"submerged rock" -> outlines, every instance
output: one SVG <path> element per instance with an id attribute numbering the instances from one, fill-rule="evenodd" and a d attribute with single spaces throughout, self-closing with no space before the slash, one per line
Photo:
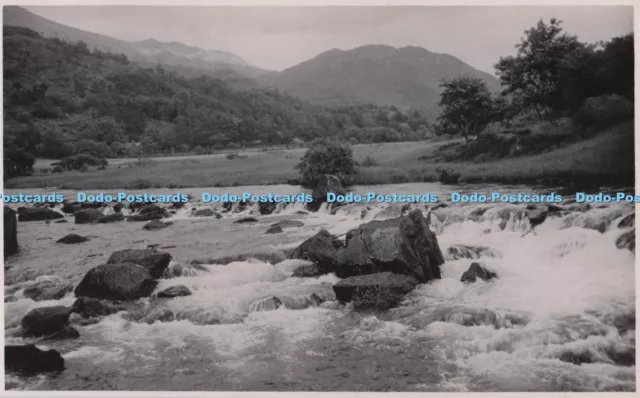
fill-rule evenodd
<path id="1" fill-rule="evenodd" d="M 59 300 L 63 298 L 63 297 L 74 289 L 72 284 L 60 279 L 50 280 L 35 281 L 33 285 L 26 287 L 23 291 L 23 296 L 32 300 L 36 301 Z"/>
<path id="2" fill-rule="evenodd" d="M 17 225 L 16 212 L 8 206 L 4 206 L 4 229 L 3 227 L 4 235 L 4 257 L 17 253 L 18 249 L 17 232 Z"/>
<path id="3" fill-rule="evenodd" d="M 497 250 L 482 246 L 462 245 L 453 245 L 447 248 L 447 259 L 454 260 L 462 258 L 467 259 L 475 259 L 479 258 L 483 256 L 495 258 L 501 257 L 501 254 Z"/>
<path id="4" fill-rule="evenodd" d="M 618 224 L 618 228 L 627 228 L 634 227 L 635 225 L 635 212 L 634 212 L 622 218 Z"/>
<path id="5" fill-rule="evenodd" d="M 249 307 L 249 312 L 268 311 L 276 310 L 282 306 L 283 302 L 279 298 L 274 296 L 271 296 L 252 302 Z"/>
<path id="6" fill-rule="evenodd" d="M 11 372 L 16 372 L 26 374 L 32 374 L 53 371 L 60 371 L 64 369 L 64 360 L 59 352 L 55 350 L 41 350 L 31 343 L 27 345 L 9 345 L 5 346 L 5 363 L 6 371 Z"/>
<path id="7" fill-rule="evenodd" d="M 252 217 L 244 217 L 246 218 L 242 218 L 235 221 L 233 222 L 236 224 L 254 223 L 258 222 L 258 220 Z"/>
<path id="8" fill-rule="evenodd" d="M 56 243 L 68 244 L 72 244 L 81 243 L 89 241 L 89 238 L 85 237 L 75 234 L 69 234 L 58 240 L 57 241 Z"/>
<path id="9" fill-rule="evenodd" d="M 287 228 L 300 227 L 304 226 L 304 223 L 300 221 L 296 220 L 290 220 L 286 219 L 270 225 L 272 226 L 270 227 L 278 226 L 282 228 Z"/>
<path id="10" fill-rule="evenodd" d="M 53 334 L 65 328 L 68 324 L 70 313 L 70 308 L 62 306 L 55 306 L 53 307 L 42 307 L 31 310 L 21 321 L 21 325 L 24 331 L 27 336 L 34 336 L 38 337 Z"/>
<path id="11" fill-rule="evenodd" d="M 148 269 L 135 263 L 128 262 L 126 263 L 109 263 L 98 266 L 90 270 L 76 288 L 75 291 L 76 296 L 91 297 L 101 299 L 120 301 L 136 300 L 142 297 L 146 297 L 150 296 L 158 284 L 152 277 Z"/>
<path id="12" fill-rule="evenodd" d="M 69 326 L 65 326 L 65 327 L 49 335 L 44 338 L 45 341 L 56 340 L 74 339 L 80 337 L 78 330 L 73 327 Z"/>
<path id="13" fill-rule="evenodd" d="M 71 313 L 76 313 L 85 318 L 90 318 L 110 315 L 126 309 L 125 305 L 122 303 L 111 301 L 98 299 L 90 297 L 79 297 L 73 304 L 71 308 Z"/>
<path id="14" fill-rule="evenodd" d="M 157 297 L 162 298 L 169 298 L 187 296 L 193 295 L 192 294 L 189 288 L 183 285 L 175 285 L 177 286 L 172 286 L 165 289 L 157 294 Z"/>
<path id="15" fill-rule="evenodd" d="M 148 230 L 158 230 L 166 228 L 174 223 L 170 222 L 165 222 L 167 223 L 157 220 L 153 220 L 143 226 L 143 229 Z"/>
<path id="16" fill-rule="evenodd" d="M 267 229 L 266 234 L 276 234 L 281 233 L 283 232 L 282 228 L 278 225 L 276 225 L 268 228 L 268 231 Z"/>
<path id="17" fill-rule="evenodd" d="M 101 216 L 99 220 L 98 219 L 98 223 L 110 223 L 115 222 L 124 221 L 125 218 L 123 214 L 119 212 L 117 212 L 110 214 Z"/>
<path id="18" fill-rule="evenodd" d="M 262 215 L 268 215 L 273 213 L 276 209 L 276 203 L 272 202 L 259 202 L 258 205 L 259 213 Z"/>
<path id="19" fill-rule="evenodd" d="M 18 221 L 22 222 L 35 221 L 41 221 L 59 219 L 64 218 L 64 215 L 58 212 L 46 207 L 34 207 L 32 208 L 22 207 L 18 209 Z"/>
<path id="20" fill-rule="evenodd" d="M 382 221 L 374 221 L 361 225 L 358 229 L 350 231 L 347 235 L 347 247 L 338 252 L 338 265 L 335 272 L 337 276 L 343 278 L 351 276 L 383 272 L 390 272 L 412 276 L 421 282 L 427 282 L 433 279 L 441 279 L 440 266 L 445 262 L 435 235 L 430 229 L 426 220 L 419 210 L 414 210 L 409 215 Z"/>
<path id="21" fill-rule="evenodd" d="M 415 278 L 405 275 L 394 274 L 389 271 L 380 273 L 350 277 L 343 280 L 334 285 L 333 288 L 337 299 L 342 302 L 348 302 L 355 301 L 354 305 L 359 309 L 365 309 L 369 308 L 380 309 L 387 309 L 397 304 L 402 298 L 407 293 L 414 289 L 420 283 Z"/>
<path id="22" fill-rule="evenodd" d="M 213 209 L 209 208 L 205 208 L 194 211 L 194 215 L 196 217 L 209 217 L 214 215 L 215 213 Z"/>
<path id="23" fill-rule="evenodd" d="M 171 261 L 172 257 L 169 253 L 165 252 L 157 251 L 153 249 L 128 249 L 114 252 L 107 261 L 107 264 L 131 262 L 142 266 L 147 269 L 153 278 L 160 278 Z"/>
<path id="24" fill-rule="evenodd" d="M 336 248 L 330 239 L 331 235 L 329 235 L 327 231 L 321 230 L 320 232 L 303 242 L 302 244 L 292 251 L 289 257 L 293 259 L 299 259 L 311 261 L 324 273 L 333 272 L 338 264 L 336 252 Z"/>
<path id="25" fill-rule="evenodd" d="M 295 277 L 315 277 L 330 273 L 322 269 L 315 264 L 306 264 L 298 267 L 293 271 L 292 276 Z"/>
<path id="26" fill-rule="evenodd" d="M 65 202 L 62 207 L 61 211 L 66 214 L 73 214 L 78 211 L 82 210 L 82 208 L 83 208 L 79 202 L 74 202 L 68 203 L 70 202 Z"/>
<path id="27" fill-rule="evenodd" d="M 479 263 L 473 262 L 470 266 L 468 270 L 464 272 L 461 278 L 461 282 L 468 283 L 476 282 L 477 278 L 486 281 L 497 278 L 497 274 L 489 270 Z"/>
<path id="28" fill-rule="evenodd" d="M 620 249 L 627 249 L 635 253 L 635 228 L 622 234 L 616 239 L 616 247 Z"/>
<path id="29" fill-rule="evenodd" d="M 102 211 L 97 209 L 83 209 L 74 213 L 75 219 L 75 224 L 94 224 L 98 223 L 103 216 Z"/>

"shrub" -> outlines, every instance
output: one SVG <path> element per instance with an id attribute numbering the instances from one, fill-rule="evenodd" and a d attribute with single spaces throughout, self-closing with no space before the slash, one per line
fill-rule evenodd
<path id="1" fill-rule="evenodd" d="M 103 158 L 98 158 L 91 155 L 85 154 L 78 154 L 63 158 L 60 162 L 54 163 L 53 162 L 52 166 L 59 166 L 67 170 L 86 170 L 90 166 L 96 167 L 102 169 L 106 168 L 108 164 L 107 160 Z"/>
<path id="2" fill-rule="evenodd" d="M 348 144 L 325 138 L 314 140 L 301 159 L 301 162 L 294 168 L 300 172 L 302 185 L 306 187 L 313 187 L 321 176 L 325 174 L 331 174 L 336 176 L 345 183 L 349 182 L 351 176 L 357 172 L 356 164 L 353 157 L 352 149 Z"/>
<path id="3" fill-rule="evenodd" d="M 35 161 L 35 157 L 22 149 L 14 148 L 7 148 L 5 150 L 4 163 L 3 161 L 4 169 L 4 179 L 6 179 L 18 176 L 25 176 L 33 174 L 33 168 Z"/>
<path id="4" fill-rule="evenodd" d="M 441 166 L 436 166 L 436 172 L 438 176 L 439 181 L 444 184 L 454 184 L 458 182 L 460 178 L 460 173 L 453 171 Z"/>

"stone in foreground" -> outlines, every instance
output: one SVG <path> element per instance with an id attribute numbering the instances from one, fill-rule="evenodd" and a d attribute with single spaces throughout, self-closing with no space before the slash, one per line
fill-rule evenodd
<path id="1" fill-rule="evenodd" d="M 20 222 L 35 221 L 40 221 L 58 219 L 64 218 L 64 215 L 58 212 L 45 207 L 29 208 L 23 207 L 18 209 L 18 219 Z"/>
<path id="2" fill-rule="evenodd" d="M 396 296 L 402 296 L 414 289 L 420 283 L 415 278 L 406 275 L 394 274 L 390 272 L 379 273 L 350 277 L 338 282 L 333 288 L 337 299 L 342 302 L 349 302 L 369 297 Z"/>
<path id="3" fill-rule="evenodd" d="M 85 237 L 75 234 L 69 234 L 58 240 L 57 239 L 57 243 L 68 244 L 74 244 L 81 243 L 89 241 L 89 239 Z"/>
<path id="4" fill-rule="evenodd" d="M 5 369 L 9 372 L 16 372 L 26 374 L 33 374 L 52 371 L 60 371 L 64 369 L 64 360 L 58 351 L 54 350 L 43 351 L 32 344 L 27 345 L 9 345 L 5 346 Z"/>
<path id="5" fill-rule="evenodd" d="M 154 249 L 126 249 L 128 250 L 116 251 L 111 255 L 107 262 L 108 264 L 117 263 L 122 263 L 131 262 L 142 266 L 147 269 L 153 278 L 160 278 L 165 270 L 168 266 L 172 258 L 170 254 L 166 252 L 155 251 Z"/>
<path id="6" fill-rule="evenodd" d="M 103 216 L 102 211 L 97 209 L 84 209 L 74 213 L 75 219 L 75 224 L 94 224 L 98 223 Z"/>
<path id="7" fill-rule="evenodd" d="M 288 256 L 293 259 L 299 259 L 311 261 L 319 267 L 324 273 L 333 272 L 337 265 L 337 261 L 336 248 L 331 241 L 331 237 L 327 231 L 322 230 L 315 235 L 305 241 Z"/>
<path id="8" fill-rule="evenodd" d="M 126 309 L 125 305 L 122 303 L 88 297 L 79 297 L 73 304 L 71 308 L 71 312 L 76 313 L 85 318 L 90 318 L 110 315 Z"/>
<path id="9" fill-rule="evenodd" d="M 101 299 L 120 301 L 128 301 L 150 296 L 157 286 L 157 282 L 151 276 L 148 269 L 140 265 L 129 262 L 123 263 L 110 263 L 101 265 L 90 270 L 85 276 L 75 290 L 75 295 L 79 297 L 89 297 Z"/>
<path id="10" fill-rule="evenodd" d="M 56 333 L 65 328 L 68 324 L 71 309 L 63 306 L 55 306 L 53 307 L 42 307 L 31 310 L 21 321 L 21 325 L 26 335 L 39 337 Z"/>
<path id="11" fill-rule="evenodd" d="M 282 228 L 278 225 L 276 225 L 269 227 L 269 228 L 266 232 L 266 234 L 276 234 L 281 233 L 283 232 Z"/>

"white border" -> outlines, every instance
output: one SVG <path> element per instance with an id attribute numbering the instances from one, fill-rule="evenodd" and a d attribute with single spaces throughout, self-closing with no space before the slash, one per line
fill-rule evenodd
<path id="1" fill-rule="evenodd" d="M 452 0 L 448 1 L 428 0 L 249 0 L 111 0 L 18 0 L 11 1 L 0 0 L 0 5 L 18 5 L 22 6 L 35 5 L 61 6 L 66 5 L 137 5 L 160 6 L 312 6 L 588 6 L 612 6 L 619 5 L 634 6 L 634 32 L 639 31 L 640 15 L 640 0 L 501 0 Z M 389 398 L 440 396 L 455 398 L 466 396 L 470 394 L 490 396 L 497 395 L 504 397 L 543 396 L 557 398 L 572 397 L 584 394 L 572 392 L 552 393 L 496 393 L 492 392 L 460 393 L 424 393 L 402 392 L 395 393 L 357 392 L 179 392 L 154 391 L 146 392 L 120 391 L 4 391 L 5 375 L 3 371 L 0 375 L 0 394 L 4 396 L 27 397 L 113 397 L 243 397 L 278 398 L 283 396 L 298 397 L 349 397 L 382 396 Z M 636 132 L 635 142 L 636 195 L 640 190 L 640 141 Z M 635 88 L 636 98 L 640 88 L 638 57 L 639 45 L 635 43 Z M 590 397 L 635 396 L 638 393 L 589 393 Z M 639 285 L 636 274 L 636 310 L 640 301 L 638 297 Z M 635 105 L 636 115 L 640 113 L 640 103 L 636 100 Z M 4 350 L 0 351 L 0 363 L 4 364 Z M 640 121 L 635 118 L 635 132 L 640 126 Z M 640 373 L 636 368 L 636 390 Z M 0 311 L 4 325 L 4 304 Z M 1 268 L 0 275 L 4 282 L 4 267 Z M 636 271 L 640 258 L 636 255 Z M 640 334 L 636 329 L 636 341 Z M 636 207 L 636 214 L 640 207 L 639 203 Z M 0 46 L 0 56 L 2 56 L 2 46 Z"/>

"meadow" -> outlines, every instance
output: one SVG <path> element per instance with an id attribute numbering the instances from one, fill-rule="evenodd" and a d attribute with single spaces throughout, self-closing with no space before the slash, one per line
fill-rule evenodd
<path id="1" fill-rule="evenodd" d="M 444 164 L 432 159 L 441 146 L 452 141 L 420 141 L 353 146 L 354 157 L 360 164 L 359 171 L 353 178 L 353 184 L 382 184 L 438 181 L 437 165 L 461 175 L 460 183 L 493 183 L 588 187 L 633 185 L 634 178 L 633 121 L 609 129 L 591 138 L 551 151 L 535 155 L 482 162 L 457 161 Z M 72 171 L 57 173 L 43 173 L 38 171 L 52 162 L 39 159 L 34 176 L 15 178 L 5 182 L 5 188 L 47 188 L 80 190 L 97 189 L 132 189 L 241 186 L 295 183 L 298 175 L 294 168 L 304 153 L 304 148 L 291 149 L 250 150 L 219 154 L 135 159 L 110 159 L 107 169 L 84 172 Z"/>

